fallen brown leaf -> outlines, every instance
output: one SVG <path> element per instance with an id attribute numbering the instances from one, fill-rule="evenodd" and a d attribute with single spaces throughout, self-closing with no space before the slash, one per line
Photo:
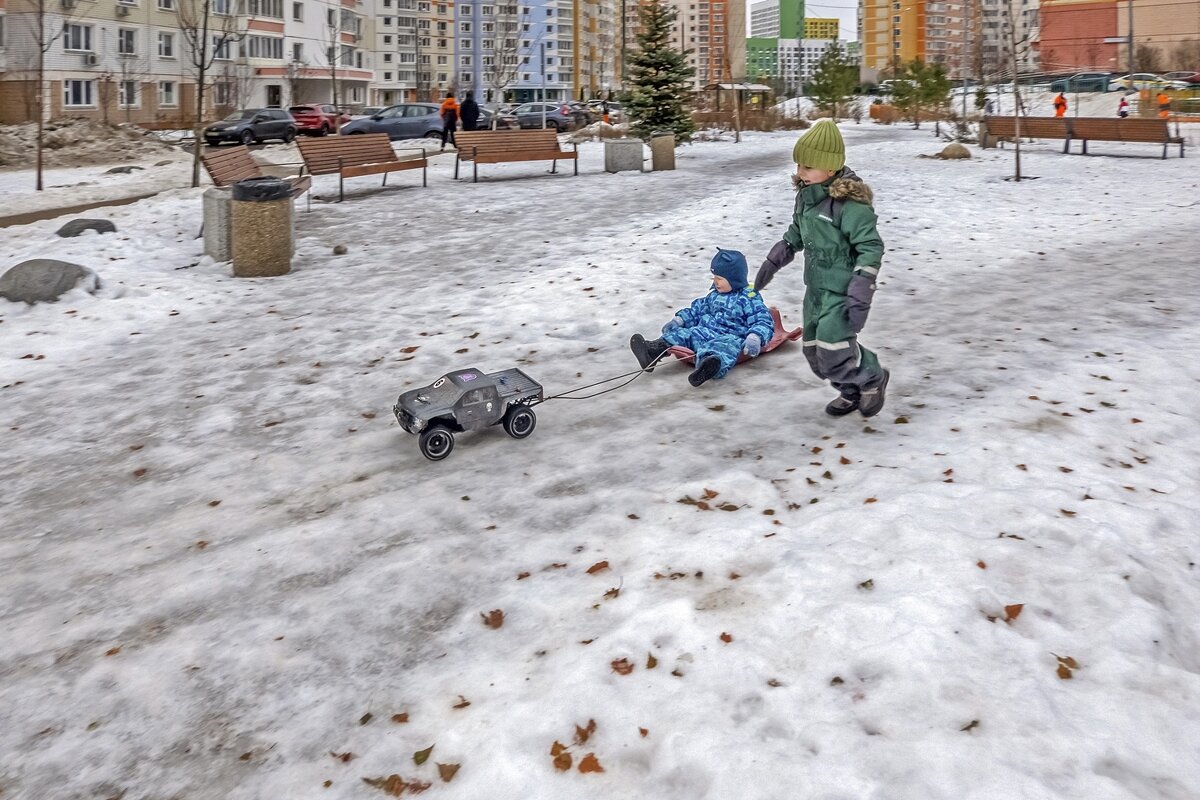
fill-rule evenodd
<path id="1" fill-rule="evenodd" d="M 581 759 L 578 769 L 582 773 L 601 773 L 605 771 L 593 753 L 589 753 Z"/>
<path id="2" fill-rule="evenodd" d="M 725 632 L 722 632 L 719 637 L 721 641 L 726 642 L 724 643 L 729 643 L 733 641 L 733 636 Z"/>
<path id="3" fill-rule="evenodd" d="M 440 777 L 443 782 L 451 782 L 462 765 L 459 764 L 444 764 L 438 763 L 437 767 Z"/>
<path id="4" fill-rule="evenodd" d="M 587 574 L 594 574 L 609 568 L 609 562 L 605 559 L 594 564 L 586 570 Z"/>
<path id="5" fill-rule="evenodd" d="M 467 707 L 471 705 L 470 701 L 469 701 L 463 696 L 459 694 L 459 702 L 451 707 L 457 709 L 462 709 Z"/>
<path id="6" fill-rule="evenodd" d="M 391 717 L 391 721 L 395 723 L 400 724 L 407 723 L 409 720 L 409 714 L 406 712 L 396 714 Z"/>
<path id="7" fill-rule="evenodd" d="M 611 665 L 613 671 L 623 676 L 631 674 L 634 669 L 634 665 L 624 658 L 612 660 Z"/>
<path id="8" fill-rule="evenodd" d="M 575 744 L 581 745 L 586 743 L 590 737 L 596 730 L 596 724 L 594 719 L 589 719 L 587 725 L 583 727 L 576 725 L 575 732 Z"/>
<path id="9" fill-rule="evenodd" d="M 428 759 L 436 745 L 430 745 L 427 749 L 414 752 L 413 757 L 414 762 L 418 765 L 423 765 Z"/>
<path id="10" fill-rule="evenodd" d="M 504 618 L 504 612 L 499 609 L 495 609 L 486 614 L 481 613 L 481 617 L 486 627 L 493 629 L 498 629 L 503 626 Z"/>

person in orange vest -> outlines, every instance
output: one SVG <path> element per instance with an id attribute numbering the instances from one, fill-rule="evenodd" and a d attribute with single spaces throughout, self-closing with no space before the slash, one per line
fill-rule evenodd
<path id="1" fill-rule="evenodd" d="M 447 141 L 456 146 L 455 131 L 457 125 L 460 107 L 454 97 L 453 91 L 448 91 L 445 99 L 441 104 L 439 111 L 443 124 L 441 149 L 444 150 Z"/>
<path id="2" fill-rule="evenodd" d="M 1064 117 L 1067 110 L 1068 104 L 1064 95 L 1061 91 L 1054 99 L 1053 103 L 1056 117 Z"/>
<path id="3" fill-rule="evenodd" d="M 1158 109 L 1158 117 L 1165 120 L 1168 119 L 1170 110 L 1171 98 L 1163 92 L 1160 91 L 1156 97 L 1156 101 Z"/>

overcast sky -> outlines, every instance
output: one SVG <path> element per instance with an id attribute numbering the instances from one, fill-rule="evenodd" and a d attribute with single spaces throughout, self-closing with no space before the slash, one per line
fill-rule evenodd
<path id="1" fill-rule="evenodd" d="M 812 17 L 829 18 L 836 17 L 840 18 L 840 39 L 852 41 L 857 39 L 857 19 L 856 14 L 857 4 L 856 0 L 816 0 L 816 2 L 806 3 L 806 17 Z M 746 0 L 747 14 L 746 19 L 748 37 L 750 33 L 750 5 L 758 0 Z"/>

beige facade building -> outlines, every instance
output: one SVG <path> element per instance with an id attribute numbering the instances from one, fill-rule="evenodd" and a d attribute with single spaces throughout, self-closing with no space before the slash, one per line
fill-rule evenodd
<path id="1" fill-rule="evenodd" d="M 695 69 L 694 88 L 699 89 L 714 82 L 744 81 L 746 68 L 746 8 L 743 0 L 669 0 L 668 4 L 677 10 L 676 30 L 672 32 L 671 43 L 676 48 L 688 51 L 687 63 Z M 637 2 L 628 2 L 626 6 L 625 33 L 627 51 L 636 49 L 636 34 L 639 22 Z"/>

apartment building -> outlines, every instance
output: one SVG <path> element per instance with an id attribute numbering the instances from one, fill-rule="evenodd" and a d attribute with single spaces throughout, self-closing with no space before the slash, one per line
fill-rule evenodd
<path id="1" fill-rule="evenodd" d="M 840 20 L 836 18 L 819 18 L 809 17 L 804 20 L 804 39 L 826 39 L 835 40 L 840 38 Z"/>
<path id="2" fill-rule="evenodd" d="M 672 46 L 687 53 L 687 61 L 695 71 L 693 85 L 696 90 L 717 82 L 741 81 L 745 78 L 746 58 L 746 7 L 743 0 L 667 0 L 667 4 L 673 6 L 679 14 L 671 38 Z M 630 1 L 626 3 L 625 22 L 625 35 L 629 51 L 636 48 L 636 35 L 639 23 L 638 3 Z"/>
<path id="3" fill-rule="evenodd" d="M 849 43 L 836 39 L 779 39 L 753 37 L 747 40 L 747 57 L 746 80 L 772 84 L 787 95 L 794 96 L 801 94 L 805 85 L 811 81 L 820 60 L 831 47 L 838 46 L 846 53 Z"/>
<path id="4" fill-rule="evenodd" d="M 67 115 L 161 127 L 189 126 L 195 115 L 197 63 L 203 60 L 207 71 L 204 117 L 210 119 L 232 108 L 333 101 L 335 93 L 340 104 L 364 104 L 372 77 L 369 52 L 362 46 L 372 27 L 355 0 L 211 0 L 206 58 L 200 58 L 198 0 L 7 0 L 5 11 L 5 58 L 0 80 L 0 121 L 11 122 L 33 119 L 37 106 L 36 67 L 40 40 L 44 46 L 43 114 L 48 118 Z M 44 9 L 44 33 L 37 34 L 37 20 Z"/>

